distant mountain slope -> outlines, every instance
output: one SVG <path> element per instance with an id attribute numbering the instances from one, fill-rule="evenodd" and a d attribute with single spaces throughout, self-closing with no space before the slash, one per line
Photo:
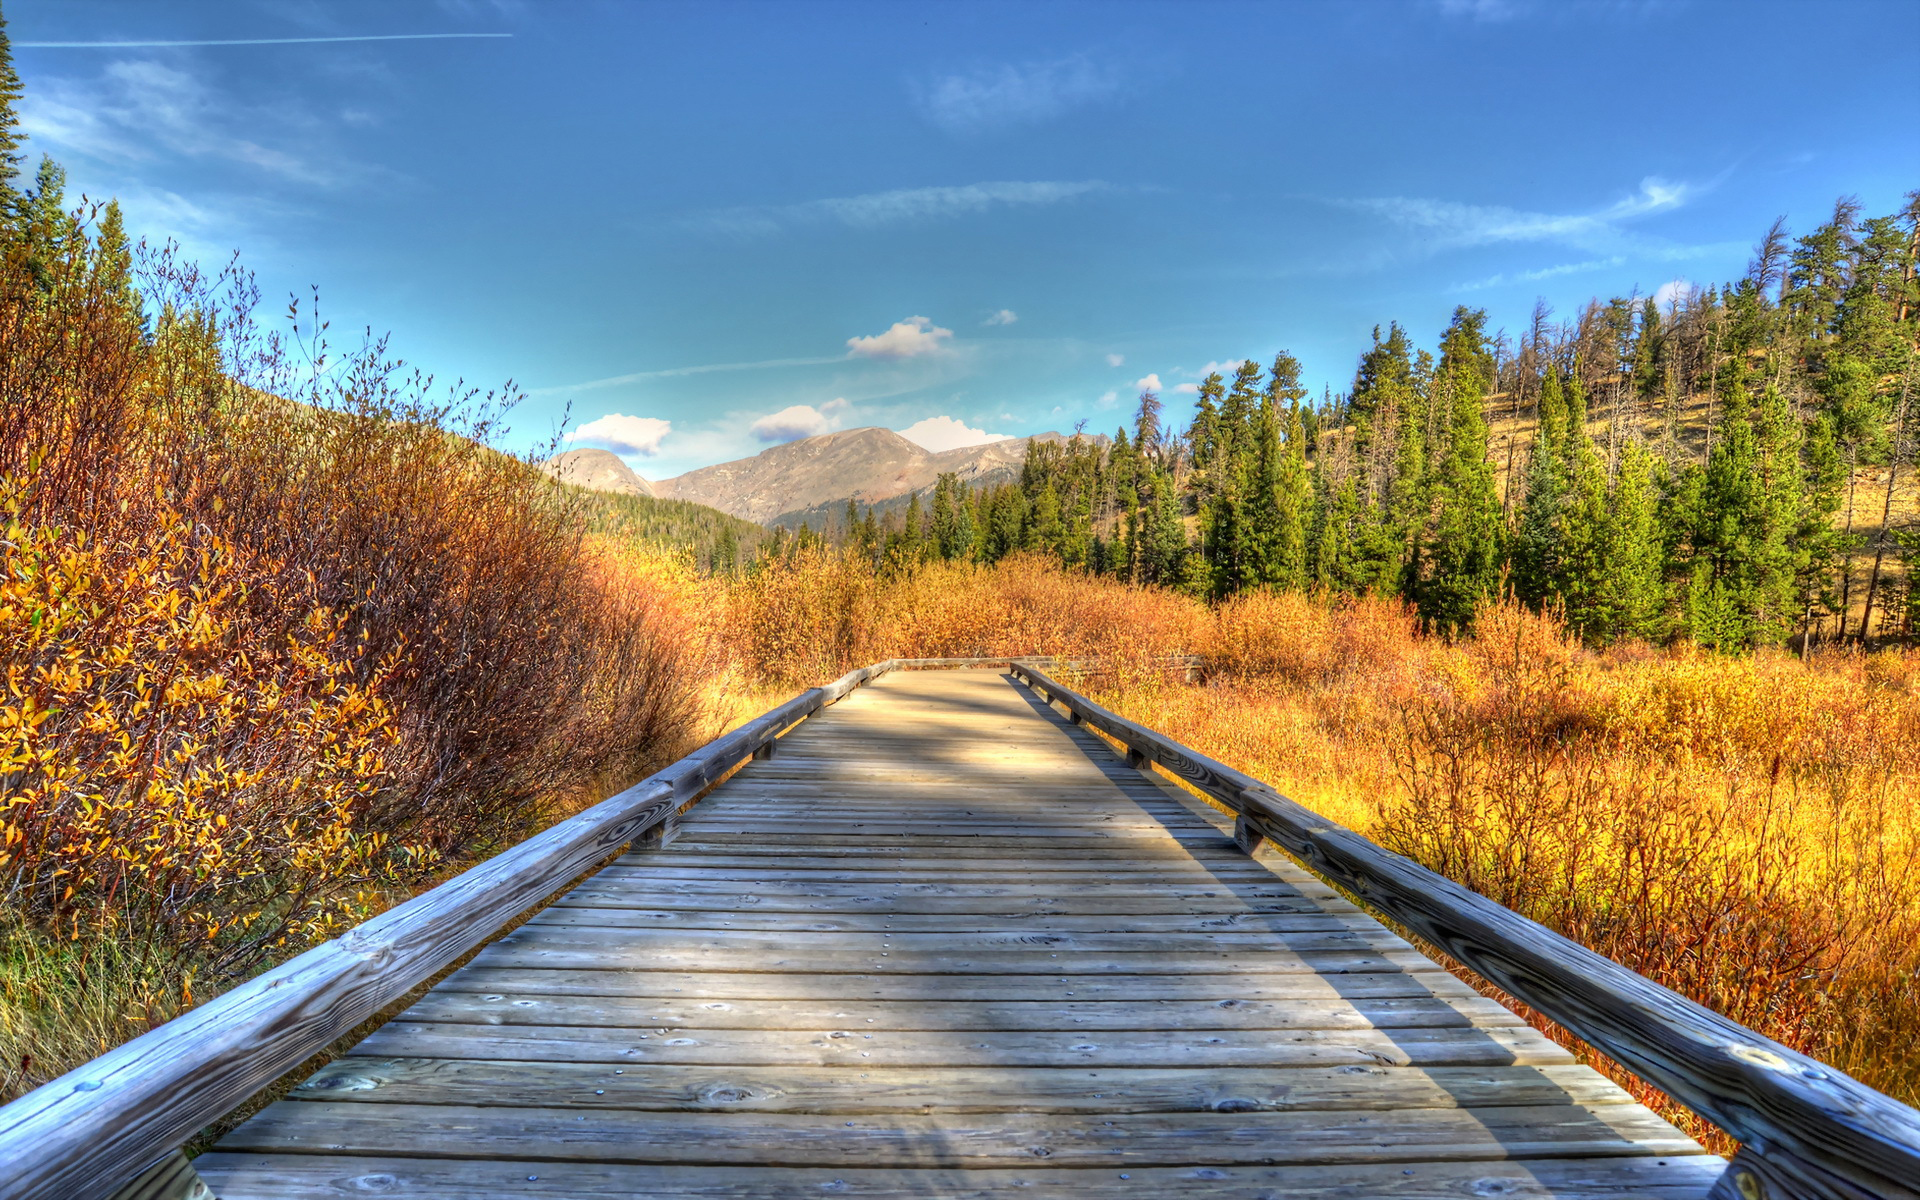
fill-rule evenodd
<path id="1" fill-rule="evenodd" d="M 616 455 L 604 449 L 577 449 L 560 453 L 542 463 L 542 469 L 563 482 L 594 491 L 651 497 L 656 495 L 654 487 L 634 472 Z"/>
<path id="2" fill-rule="evenodd" d="M 653 484 L 656 496 L 692 500 L 755 522 L 797 525 L 806 515 L 839 510 L 850 497 L 866 505 L 879 504 L 931 488 L 940 474 L 951 472 L 968 484 L 1001 482 L 1015 477 L 1024 462 L 1028 438 L 1018 438 L 936 453 L 930 452 L 889 429 L 868 427 L 794 441 L 770 448 L 753 457 L 702 468 Z M 1037 435 L 1037 441 L 1064 441 L 1063 435 L 1053 432 Z"/>

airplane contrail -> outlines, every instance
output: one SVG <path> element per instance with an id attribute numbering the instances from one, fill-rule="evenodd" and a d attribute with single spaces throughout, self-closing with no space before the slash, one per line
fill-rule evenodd
<path id="1" fill-rule="evenodd" d="M 510 33 L 457 33 L 442 33 L 237 39 L 92 41 L 18 41 L 11 43 L 17 48 L 143 48 L 305 44 L 443 39 L 512 38 Z"/>

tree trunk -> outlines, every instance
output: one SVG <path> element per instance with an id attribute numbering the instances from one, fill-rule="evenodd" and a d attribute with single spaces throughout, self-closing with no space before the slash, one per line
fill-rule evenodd
<path id="1" fill-rule="evenodd" d="M 1898 469 L 1907 450 L 1906 441 L 1908 409 L 1915 360 L 1910 356 L 1909 365 L 1903 376 L 1903 383 L 1885 493 L 1880 528 L 1876 538 L 1875 555 L 1868 584 L 1860 629 L 1861 641 L 1865 641 L 1871 630 L 1870 624 L 1882 571 L 1891 521 L 1891 510 L 1895 494 Z"/>

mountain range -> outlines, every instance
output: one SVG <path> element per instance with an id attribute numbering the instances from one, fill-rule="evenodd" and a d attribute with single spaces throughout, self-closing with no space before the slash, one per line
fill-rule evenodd
<path id="1" fill-rule="evenodd" d="M 620 458 L 604 450 L 571 450 L 548 460 L 547 469 L 566 481 L 592 489 L 691 501 L 764 525 L 822 524 L 824 516 L 837 515 L 849 499 L 889 509 L 914 494 L 931 490 L 940 474 L 952 472 L 965 484 L 978 487 L 1017 479 L 1030 439 L 1015 438 L 939 452 L 929 451 L 890 429 L 867 427 L 801 439 L 775 446 L 751 457 L 701 468 L 668 479 L 649 482 L 630 470 Z M 1030 440 L 1060 442 L 1067 438 L 1050 431 Z"/>

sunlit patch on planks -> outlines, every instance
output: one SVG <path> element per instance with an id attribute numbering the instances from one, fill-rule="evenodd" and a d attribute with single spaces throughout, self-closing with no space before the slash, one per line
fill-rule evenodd
<path id="1" fill-rule="evenodd" d="M 221 1200 L 380 1196 L 461 1200 L 539 1196 L 601 1198 L 1189 1196 L 1241 1197 L 1705 1196 L 1724 1164 L 1281 856 L 1239 854 L 1222 817 L 1137 770 L 997 671 L 892 673 L 799 727 L 686 814 L 677 842 L 629 854 L 475 958 L 405 1013 L 232 1134 L 195 1164 Z"/>

